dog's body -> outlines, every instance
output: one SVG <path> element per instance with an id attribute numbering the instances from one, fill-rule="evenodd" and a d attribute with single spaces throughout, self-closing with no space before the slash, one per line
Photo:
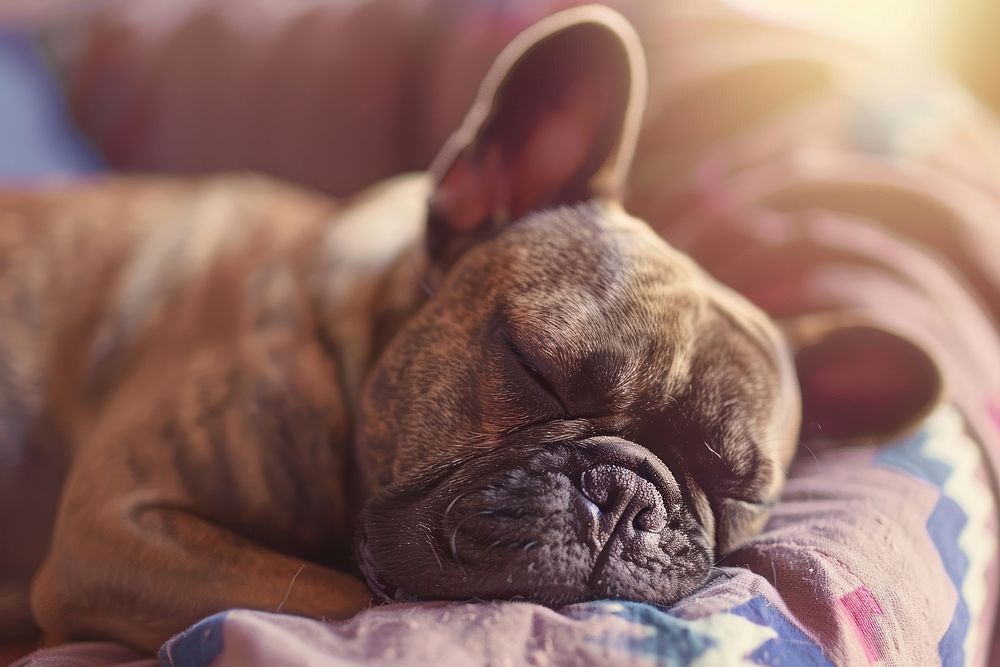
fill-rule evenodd
<path id="1" fill-rule="evenodd" d="M 123 179 L 48 195 L 9 195 L 0 204 L 5 211 L 3 338 L 4 506 L 32 510 L 5 513 L 5 535 L 14 548 L 3 553 L 18 582 L 25 587 L 45 551 L 59 490 L 72 463 L 66 496 L 88 498 L 71 521 L 175 524 L 171 512 L 195 511 L 200 519 L 226 526 L 232 535 L 231 574 L 243 578 L 256 557 L 254 548 L 237 547 L 236 533 L 313 562 L 347 561 L 353 534 L 346 487 L 350 425 L 348 401 L 337 360 L 324 346 L 317 312 L 350 317 L 350 306 L 316 310 L 323 270 L 336 264 L 337 249 L 324 246 L 333 210 L 328 203 L 294 189 L 250 177 L 185 183 Z M 255 583 L 236 604 L 276 609 L 302 561 L 276 557 L 269 574 L 251 575 Z M 299 593 L 324 591 L 321 600 L 305 602 L 304 613 L 339 615 L 366 605 L 364 587 L 340 579 L 328 584 L 296 586 Z M 176 591 L 184 585 L 160 580 L 155 555 L 135 555 L 151 567 L 132 582 L 151 603 L 157 590 Z M 351 279 L 338 275 L 356 299 L 370 269 L 385 280 L 386 268 L 364 266 L 363 249 L 354 244 L 350 261 L 362 263 Z M 86 562 L 93 547 L 72 537 L 53 548 L 69 555 L 69 569 Z M 107 510 L 128 515 L 112 519 L 95 513 L 105 493 L 124 504 Z M 85 573 L 66 572 L 71 579 L 101 575 L 87 564 Z M 198 578 L 196 561 L 180 576 Z M 328 597 L 332 586 L 347 598 Z M 300 607 L 291 594 L 284 607 Z M 94 552 L 98 564 L 108 559 Z"/>
<path id="2" fill-rule="evenodd" d="M 700 585 L 713 561 L 758 529 L 778 496 L 797 438 L 801 408 L 791 349 L 764 314 L 710 278 L 615 202 L 635 142 L 644 76 L 635 38 L 617 15 L 589 7 L 560 14 L 519 38 L 498 61 L 466 123 L 442 152 L 431 174 L 389 181 L 340 210 L 321 197 L 252 177 L 198 181 L 120 180 L 41 194 L 6 195 L 1 200 L 0 393 L 2 529 L 19 547 L 0 556 L 3 612 L 27 628 L 29 588 L 34 620 L 55 638 L 112 637 L 149 650 L 207 613 L 238 606 L 338 618 L 368 606 L 371 595 L 350 563 L 355 536 L 361 572 L 377 595 L 398 598 L 524 598 L 554 605 L 601 596 L 669 603 Z M 839 319 L 797 330 L 796 342 L 812 345 L 834 330 L 841 352 L 856 340 L 905 351 L 907 364 L 925 356 L 903 340 Z M 937 385 L 926 394 L 908 396 L 885 429 L 908 423 L 937 399 Z"/>

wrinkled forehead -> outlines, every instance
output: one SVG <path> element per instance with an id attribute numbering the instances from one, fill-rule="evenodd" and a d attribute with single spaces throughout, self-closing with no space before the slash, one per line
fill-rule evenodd
<path id="1" fill-rule="evenodd" d="M 600 309 L 606 318 L 647 320 L 666 311 L 698 309 L 701 299 L 698 283 L 704 276 L 692 261 L 666 244 L 642 222 L 629 216 L 617 207 L 591 202 L 542 211 L 522 219 L 483 249 L 489 258 L 491 279 L 502 299 L 523 316 L 548 314 L 551 318 L 576 316 Z"/>
<path id="2" fill-rule="evenodd" d="M 492 241 L 475 250 L 467 280 L 490 303 L 500 326 L 521 345 L 569 361 L 568 356 L 605 355 L 612 363 L 626 359 L 651 361 L 651 355 L 673 364 L 683 362 L 684 352 L 692 345 L 710 299 L 703 273 L 685 256 L 671 248 L 642 223 L 619 210 L 593 203 L 542 211 L 517 222 Z"/>
<path id="3" fill-rule="evenodd" d="M 781 345 L 780 334 L 767 317 L 747 301 L 707 276 L 691 259 L 670 246 L 641 221 L 628 215 L 620 207 L 593 202 L 544 210 L 517 221 L 492 240 L 472 249 L 453 275 L 455 293 L 491 307 L 478 310 L 482 314 L 491 313 L 497 324 L 524 346 L 565 359 L 570 352 L 585 353 L 596 352 L 649 360 L 650 355 L 670 356 L 670 364 L 683 374 L 688 356 L 709 329 L 732 343 L 733 337 L 752 339 L 750 356 L 771 365 Z"/>

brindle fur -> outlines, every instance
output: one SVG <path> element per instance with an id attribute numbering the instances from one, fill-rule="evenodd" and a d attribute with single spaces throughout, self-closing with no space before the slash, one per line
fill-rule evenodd
<path id="1" fill-rule="evenodd" d="M 53 519 L 55 491 L 65 482 L 53 543 L 35 584 L 35 610 L 43 626 L 66 629 L 72 636 L 103 635 L 117 625 L 131 642 L 150 647 L 210 607 L 192 608 L 185 596 L 194 581 L 209 605 L 277 608 L 303 561 L 344 567 L 353 534 L 346 487 L 350 430 L 349 410 L 315 302 L 324 297 L 312 289 L 332 257 L 318 253 L 333 211 L 328 202 L 292 188 L 249 177 L 190 182 L 121 179 L 68 191 L 0 197 L 3 236 L 0 359 L 4 536 L 3 572 L 9 619 L 25 628 L 24 585 L 42 557 Z M 365 588 L 348 576 L 307 564 L 282 608 L 317 616 L 342 616 L 368 604 Z M 95 621 L 95 607 L 113 614 Z M 197 552 L 211 543 L 210 561 Z M 144 564 L 133 572 L 121 560 Z"/>
<path id="2" fill-rule="evenodd" d="M 118 178 L 75 187 L 0 196 L 0 530 L 9 546 L 0 556 L 3 626 L 25 632 L 36 621 L 53 640 L 107 636 L 152 652 L 167 637 L 209 613 L 243 606 L 322 617 L 345 617 L 369 605 L 371 593 L 352 572 L 350 556 L 361 502 L 362 563 L 368 576 L 424 597 L 521 596 L 551 604 L 600 595 L 669 602 L 699 584 L 715 557 L 757 529 L 780 490 L 798 427 L 798 389 L 785 341 L 763 314 L 712 280 L 614 202 L 637 134 L 642 75 L 635 35 L 611 12 L 589 8 L 557 15 L 506 51 L 433 177 L 417 175 L 387 183 L 340 210 L 321 197 L 255 177 L 172 180 Z M 582 170 L 558 194 L 523 210 L 491 200 L 464 236 L 446 197 L 456 163 L 492 160 L 490 123 L 519 104 L 500 98 L 507 71 L 531 62 L 532 46 L 555 35 L 571 48 L 581 37 L 615 62 L 604 75 L 631 74 L 627 105 L 611 103 Z M 604 537 L 580 537 L 537 520 L 565 499 L 546 491 L 551 480 L 570 493 L 570 473 L 538 468 L 573 463 L 588 448 L 639 452 L 662 482 L 670 522 L 650 563 L 624 562 L 605 579 L 592 580 Z M 487 549 L 462 541 L 472 530 L 504 539 Z M 427 199 L 434 241 L 428 254 L 423 236 Z M 488 526 L 470 521 L 478 512 L 498 519 Z M 496 563 L 519 563 L 517 574 Z"/>

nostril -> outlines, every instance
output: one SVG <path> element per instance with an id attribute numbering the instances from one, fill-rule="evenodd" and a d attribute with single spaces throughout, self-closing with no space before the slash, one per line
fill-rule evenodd
<path id="1" fill-rule="evenodd" d="M 620 466 L 604 464 L 587 470 L 582 474 L 580 488 L 584 496 L 602 510 L 608 511 L 628 500 L 635 493 L 639 478 L 634 472 Z"/>
<path id="2" fill-rule="evenodd" d="M 601 509 L 606 509 L 609 501 L 611 482 L 610 475 L 607 466 L 599 466 L 588 470 L 583 473 L 581 481 L 581 490 L 585 497 Z"/>
<path id="3" fill-rule="evenodd" d="M 620 520 L 629 523 L 636 533 L 650 533 L 659 534 L 666 528 L 667 516 L 660 493 L 649 481 L 644 479 L 632 470 L 616 465 L 603 464 L 586 470 L 582 474 L 580 480 L 580 493 L 595 506 L 602 516 L 602 521 L 610 522 L 610 526 L 618 525 Z"/>
<path id="4" fill-rule="evenodd" d="M 634 515 L 632 523 L 636 531 L 652 533 L 661 533 L 666 526 L 666 518 L 663 513 L 649 507 L 645 507 Z"/>

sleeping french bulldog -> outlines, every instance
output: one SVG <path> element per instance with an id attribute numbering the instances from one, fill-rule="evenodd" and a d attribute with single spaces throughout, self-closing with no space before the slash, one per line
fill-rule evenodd
<path id="1" fill-rule="evenodd" d="M 377 599 L 521 599 L 553 606 L 612 597 L 668 605 L 702 585 L 716 560 L 758 531 L 779 494 L 797 442 L 802 412 L 794 355 L 822 374 L 826 358 L 843 364 L 854 339 L 892 341 L 888 348 L 925 360 L 915 346 L 836 316 L 794 327 L 789 339 L 757 308 L 713 280 L 620 206 L 619 197 L 638 133 L 645 88 L 644 60 L 632 29 L 612 11 L 588 6 L 554 15 L 517 37 L 491 69 L 468 116 L 426 175 L 404 176 L 376 187 L 342 209 L 321 197 L 252 176 L 198 180 L 123 178 L 0 197 L 0 529 L 0 614 L 9 635 L 39 626 L 51 641 L 108 637 L 150 651 L 188 625 L 220 609 L 245 607 L 330 618 L 350 616 Z M 905 396 L 879 416 L 881 433 L 913 422 L 935 397 Z M 837 401 L 806 393 L 805 414 L 836 415 Z M 844 435 L 864 436 L 873 425 L 853 422 Z"/>

